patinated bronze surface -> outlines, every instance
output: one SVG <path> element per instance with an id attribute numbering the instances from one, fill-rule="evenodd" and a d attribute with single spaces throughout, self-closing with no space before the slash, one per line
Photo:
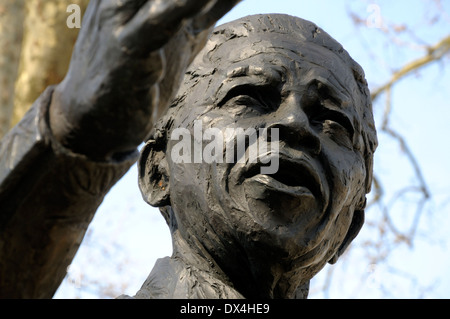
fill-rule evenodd
<path id="1" fill-rule="evenodd" d="M 364 221 L 365 198 L 371 187 L 373 154 L 377 144 L 370 97 L 362 69 L 334 39 L 311 22 L 287 15 L 254 15 L 216 28 L 205 45 L 210 28 L 235 2 L 193 1 L 183 5 L 156 6 L 160 2 L 123 1 L 120 7 L 113 1 L 91 1 L 66 80 L 59 85 L 46 91 L 19 125 L 2 141 L 0 164 L 0 281 L 2 297 L 51 297 L 62 279 L 95 211 L 110 188 L 137 159 L 136 147 L 143 141 L 147 141 L 139 160 L 139 183 L 144 199 L 152 206 L 159 207 L 170 228 L 173 240 L 173 255 L 158 261 L 136 298 L 306 298 L 310 279 L 322 269 L 327 262 L 334 263 L 358 233 Z M 255 132 L 244 137 L 244 151 L 239 154 L 239 135 L 243 132 Z M 213 138 L 204 132 L 215 133 L 214 155 L 207 152 Z M 248 158 L 254 145 L 258 145 L 255 160 Z M 180 132 L 184 134 L 185 148 L 180 148 Z M 141 9 L 153 4 L 155 10 Z M 273 171 L 263 170 L 272 164 Z"/>
<path id="2" fill-rule="evenodd" d="M 328 262 L 334 263 L 357 234 L 364 221 L 365 196 L 371 185 L 373 152 L 376 144 L 376 135 L 372 118 L 370 98 L 363 72 L 337 42 L 311 22 L 285 15 L 257 15 L 244 18 L 217 28 L 188 71 L 178 97 L 158 124 L 140 159 L 140 184 L 145 199 L 151 204 L 160 208 L 171 229 L 174 245 L 174 255 L 159 262 L 137 297 L 242 297 L 285 298 L 305 297 L 309 280 Z M 182 126 L 195 135 L 195 123 L 200 119 L 204 129 L 215 128 L 224 131 L 231 128 L 279 129 L 279 149 L 272 156 L 279 157 L 279 168 L 275 174 L 261 174 L 262 162 L 226 163 L 175 163 L 171 149 L 179 142 L 172 139 L 171 131 Z"/>

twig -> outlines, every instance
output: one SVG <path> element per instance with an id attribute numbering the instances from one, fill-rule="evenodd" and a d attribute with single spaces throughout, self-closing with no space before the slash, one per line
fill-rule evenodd
<path id="1" fill-rule="evenodd" d="M 374 101 L 378 98 L 380 94 L 393 86 L 394 84 L 413 71 L 418 69 L 429 63 L 440 60 L 444 55 L 450 52 L 450 36 L 447 36 L 436 44 L 428 48 L 428 53 L 424 56 L 407 64 L 398 71 L 393 74 L 391 78 L 388 82 L 372 92 L 372 101 Z"/>

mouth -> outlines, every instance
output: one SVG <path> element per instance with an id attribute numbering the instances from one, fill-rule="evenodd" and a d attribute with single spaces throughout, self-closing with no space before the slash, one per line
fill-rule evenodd
<path id="1" fill-rule="evenodd" d="M 314 197 L 318 199 L 323 199 L 325 195 L 322 179 L 318 169 L 309 156 L 302 152 L 299 152 L 298 156 L 292 156 L 281 153 L 270 156 L 278 156 L 279 164 L 279 168 L 275 174 L 261 174 L 261 169 L 264 165 L 259 161 L 247 165 L 242 175 L 242 181 L 246 181 L 263 185 L 270 191 L 287 194 L 296 197 L 301 196 Z"/>

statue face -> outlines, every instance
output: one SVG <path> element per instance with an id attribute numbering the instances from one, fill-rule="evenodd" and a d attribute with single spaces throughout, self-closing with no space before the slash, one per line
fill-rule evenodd
<path id="1" fill-rule="evenodd" d="M 195 136 L 195 123 L 201 122 L 204 131 L 213 128 L 224 133 L 223 156 L 230 156 L 225 142 L 233 139 L 238 129 L 277 130 L 279 141 L 277 152 L 272 150 L 269 143 L 267 155 L 278 161 L 278 170 L 273 174 L 261 174 L 261 168 L 268 165 L 260 162 L 206 163 L 179 163 L 169 154 L 179 141 L 170 139 L 166 153 L 170 175 L 170 201 L 177 220 L 179 230 L 185 238 L 193 238 L 219 259 L 235 254 L 231 250 L 245 251 L 249 259 L 274 258 L 299 267 L 312 267 L 316 273 L 334 255 L 344 239 L 352 222 L 353 214 L 365 197 L 365 183 L 366 173 L 363 156 L 363 144 L 361 136 L 360 116 L 356 110 L 355 99 L 358 89 L 351 70 L 338 56 L 324 48 L 311 44 L 300 47 L 288 37 L 231 39 L 208 56 L 208 47 L 204 50 L 205 56 L 198 58 L 190 69 L 202 68 L 214 70 L 198 82 L 186 96 L 185 104 L 174 117 L 173 127 L 188 129 Z"/>

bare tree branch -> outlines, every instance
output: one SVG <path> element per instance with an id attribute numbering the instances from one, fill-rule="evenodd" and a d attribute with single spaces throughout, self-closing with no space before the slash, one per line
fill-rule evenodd
<path id="1" fill-rule="evenodd" d="M 440 41 L 436 44 L 428 48 L 427 51 L 428 51 L 426 55 L 409 63 L 404 66 L 398 71 L 394 73 L 391 78 L 387 83 L 376 89 L 372 93 L 372 101 L 374 101 L 378 98 L 380 94 L 384 92 L 388 89 L 392 87 L 395 83 L 399 81 L 403 78 L 411 73 L 432 62 L 440 60 L 446 54 L 450 52 L 450 35 Z"/>

